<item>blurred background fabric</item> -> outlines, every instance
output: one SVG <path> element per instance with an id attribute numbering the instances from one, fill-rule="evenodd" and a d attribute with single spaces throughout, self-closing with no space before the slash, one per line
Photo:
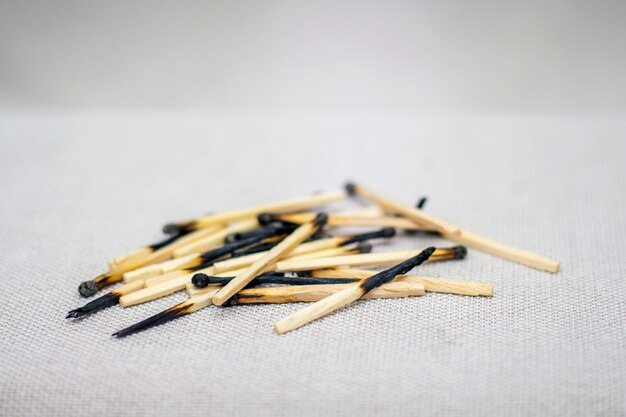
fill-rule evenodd
<path id="1" fill-rule="evenodd" d="M 0 105 L 63 108 L 216 109 L 220 111 L 387 112 L 414 110 L 429 112 L 613 113 L 626 111 L 626 24 L 626 4 L 622 0 L 590 2 L 552 1 L 341 1 L 240 1 L 234 2 L 200 1 L 169 2 L 165 1 L 4 1 L 0 3 Z"/>
<path id="2" fill-rule="evenodd" d="M 344 1 L 128 2 L 0 0 L 0 412 L 0 416 L 424 416 L 626 416 L 626 209 L 626 2 L 620 1 L 578 2 Z M 124 310 L 116 306 L 75 323 L 64 320 L 66 312 L 86 302 L 76 292 L 78 283 L 104 271 L 107 259 L 160 239 L 162 224 L 212 211 L 229 210 L 339 187 L 353 179 L 410 205 L 427 194 L 427 211 L 481 234 L 561 261 L 562 271 L 554 276 L 471 250 L 464 261 L 423 265 L 416 274 L 493 283 L 493 299 L 433 294 L 411 299 L 363 301 L 284 336 L 274 335 L 271 324 L 304 305 L 287 305 L 210 308 L 120 341 L 109 334 L 186 299 L 182 293 Z M 391 244 L 376 246 L 375 252 L 450 244 L 439 239 L 401 236 Z"/>

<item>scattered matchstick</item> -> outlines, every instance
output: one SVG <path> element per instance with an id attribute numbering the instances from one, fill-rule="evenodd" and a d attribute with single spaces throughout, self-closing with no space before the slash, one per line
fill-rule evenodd
<path id="1" fill-rule="evenodd" d="M 378 217 L 351 215 L 346 215 L 336 214 L 334 215 L 329 215 L 328 226 L 362 226 L 389 227 L 410 230 L 414 232 L 420 232 L 432 234 L 437 232 L 430 230 L 425 230 L 409 220 L 401 217 Z M 301 224 L 310 221 L 314 217 L 314 213 L 303 213 L 279 214 L 269 214 L 265 213 L 258 216 L 259 223 L 266 224 L 276 221 L 295 224 Z"/>
<path id="2" fill-rule="evenodd" d="M 508 246 L 466 230 L 407 205 L 395 201 L 355 184 L 346 184 L 346 191 L 352 195 L 359 195 L 368 198 L 378 204 L 385 210 L 399 213 L 420 225 L 437 230 L 446 238 L 460 244 L 512 261 L 537 269 L 553 273 L 558 272 L 560 266 L 558 262 L 533 253 Z"/>
<path id="3" fill-rule="evenodd" d="M 91 314 L 114 305 L 118 304 L 120 297 L 138 290 L 144 287 L 144 281 L 137 281 L 131 284 L 127 284 L 104 295 L 90 302 L 83 306 L 69 312 L 66 317 L 67 319 L 74 318 L 79 318 L 89 314 Z"/>
<path id="4" fill-rule="evenodd" d="M 396 282 L 423 283 L 427 292 L 442 293 L 469 296 L 480 296 L 491 297 L 493 294 L 493 286 L 490 284 L 459 280 L 408 275 L 398 275 L 392 282 Z M 376 274 L 376 271 L 363 270 L 344 268 L 337 268 L 333 269 L 317 270 L 311 272 L 312 277 L 329 278 L 344 278 L 351 279 L 355 278 L 362 279 L 368 278 Z"/>
<path id="5" fill-rule="evenodd" d="M 82 282 L 79 286 L 78 290 L 80 295 L 84 297 L 91 297 L 104 287 L 115 283 L 121 281 L 124 273 L 130 271 L 147 264 L 161 262 L 169 258 L 176 249 L 181 248 L 203 238 L 221 228 L 221 226 L 214 226 L 214 227 L 189 233 L 185 233 L 171 237 L 158 243 L 141 248 L 125 255 L 120 256 L 113 260 L 109 261 L 110 270 L 106 273 L 99 275 L 91 280 Z"/>
<path id="6" fill-rule="evenodd" d="M 268 284 L 299 285 L 311 285 L 334 284 L 348 283 L 360 280 L 359 278 L 326 278 L 304 277 L 286 277 L 283 275 L 263 274 L 253 279 L 248 285 L 249 286 Z M 225 277 L 211 276 L 201 273 L 193 275 L 191 282 L 197 288 L 203 288 L 209 285 L 225 285 L 232 281 L 235 277 Z"/>
<path id="7" fill-rule="evenodd" d="M 415 267 L 426 261 L 437 250 L 433 247 L 429 247 L 413 257 L 391 268 L 376 274 L 356 284 L 348 284 L 346 288 L 327 297 L 290 315 L 276 323 L 274 327 L 277 334 L 282 334 L 296 329 L 347 305 L 356 300 L 362 297 L 370 291 L 392 280 L 398 275 L 405 274 Z"/>
<path id="8" fill-rule="evenodd" d="M 302 197 L 258 206 L 246 209 L 221 213 L 200 217 L 194 220 L 175 223 L 164 226 L 164 232 L 169 234 L 206 227 L 216 224 L 221 224 L 253 217 L 265 212 L 287 212 L 313 208 L 322 206 L 329 203 L 345 199 L 346 193 L 343 191 L 314 194 Z"/>
<path id="9" fill-rule="evenodd" d="M 330 257 L 306 260 L 285 260 L 277 263 L 275 270 L 279 272 L 301 271 L 305 271 L 346 266 L 365 266 L 394 264 L 409 259 L 422 251 L 413 249 L 412 251 L 405 251 L 381 253 L 376 253 L 355 255 Z M 437 248 L 433 255 L 429 258 L 429 262 L 465 259 L 467 251 L 462 245 L 448 248 Z"/>
<path id="10" fill-rule="evenodd" d="M 298 227 L 294 232 L 289 235 L 279 244 L 273 248 L 265 255 L 251 265 L 242 273 L 223 288 L 214 296 L 213 303 L 217 305 L 222 305 L 237 292 L 242 289 L 256 276 L 261 274 L 266 271 L 269 266 L 292 251 L 302 242 L 322 227 L 323 227 L 327 219 L 326 213 L 319 213 L 312 222 L 306 223 Z"/>

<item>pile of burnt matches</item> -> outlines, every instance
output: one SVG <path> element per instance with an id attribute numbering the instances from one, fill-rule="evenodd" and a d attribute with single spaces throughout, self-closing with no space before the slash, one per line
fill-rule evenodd
<path id="1" fill-rule="evenodd" d="M 344 191 L 321 193 L 239 210 L 207 215 L 190 221 L 167 224 L 162 230 L 171 237 L 159 243 L 144 247 L 110 261 L 108 272 L 79 285 L 79 294 L 89 298 L 109 285 L 124 282 L 110 292 L 68 313 L 67 318 L 77 319 L 118 304 L 127 307 L 150 301 L 186 289 L 189 299 L 143 321 L 115 333 L 115 337 L 123 337 L 191 313 L 210 305 L 221 306 L 248 304 L 305 302 L 312 303 L 275 323 L 274 330 L 280 334 L 294 330 L 361 298 L 393 298 L 419 296 L 427 292 L 475 296 L 492 296 L 492 286 L 485 283 L 428 277 L 406 274 L 422 263 L 465 259 L 468 247 L 541 270 L 555 273 L 559 270 L 559 263 L 530 252 L 519 250 L 468 231 L 425 212 L 423 208 L 425 197 L 413 208 L 356 184 L 349 183 Z M 411 235 L 437 235 L 457 245 L 441 248 L 431 247 L 405 251 L 371 253 L 371 241 L 394 238 L 397 228 Z M 329 214 L 319 211 L 323 205 L 351 197 L 371 204 L 356 211 Z M 379 230 L 357 234 L 330 236 L 327 230 L 345 226 L 373 227 Z M 355 268 L 385 266 L 392 267 L 381 271 Z"/>

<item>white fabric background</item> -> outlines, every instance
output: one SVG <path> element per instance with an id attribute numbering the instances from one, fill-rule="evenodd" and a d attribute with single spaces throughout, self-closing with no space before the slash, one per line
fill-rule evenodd
<path id="1" fill-rule="evenodd" d="M 584 120 L 579 118 L 379 119 L 249 118 L 215 114 L 179 117 L 168 114 L 113 115 L 82 113 L 47 116 L 3 113 L 0 119 L 0 416 L 216 415 L 261 416 L 359 415 L 424 416 L 624 415 L 626 411 L 626 283 L 625 144 L 626 126 L 621 120 Z M 285 336 L 275 336 L 271 324 L 302 305 L 211 308 L 127 339 L 115 340 L 109 334 L 185 299 L 183 293 L 126 310 L 114 307 L 74 324 L 63 319 L 66 312 L 85 303 L 76 292 L 77 283 L 104 271 L 107 259 L 160 238 L 161 224 L 210 211 L 233 209 L 338 186 L 350 178 L 411 204 L 422 194 L 430 197 L 427 210 L 477 232 L 561 260 L 563 271 L 553 276 L 470 250 L 467 260 L 423 266 L 421 274 L 489 282 L 496 286 L 493 299 L 430 294 L 421 298 L 361 302 Z M 422 247 L 440 241 L 414 237 L 375 250 Z"/>

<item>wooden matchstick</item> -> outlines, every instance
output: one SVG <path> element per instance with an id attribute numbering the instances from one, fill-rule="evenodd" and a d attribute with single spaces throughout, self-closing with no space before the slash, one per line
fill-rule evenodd
<path id="1" fill-rule="evenodd" d="M 225 228 L 202 239 L 199 239 L 193 243 L 180 248 L 174 251 L 174 257 L 179 257 L 188 255 L 192 253 L 200 253 L 217 247 L 224 243 L 225 237 L 232 233 L 248 231 L 256 228 L 259 226 L 258 222 L 255 218 L 251 218 L 232 224 Z"/>
<path id="2" fill-rule="evenodd" d="M 427 292 L 431 292 L 470 296 L 482 296 L 491 297 L 493 294 L 493 286 L 490 284 L 459 280 L 408 275 L 398 275 L 392 282 L 396 282 L 423 283 Z M 312 277 L 329 278 L 338 278 L 351 279 L 355 278 L 364 279 L 374 275 L 378 272 L 376 271 L 363 270 L 344 268 L 331 269 L 311 271 Z"/>
<path id="3" fill-rule="evenodd" d="M 422 231 L 432 233 L 433 231 L 425 230 L 412 221 L 408 219 L 400 217 L 386 217 L 384 216 L 378 217 L 351 215 L 332 214 L 329 217 L 328 226 L 362 226 L 389 227 L 409 230 L 414 231 Z M 278 221 L 296 224 L 301 224 L 309 221 L 314 215 L 314 213 L 303 212 L 305 213 L 271 214 L 261 214 L 258 218 L 260 223 L 263 224 L 273 221 Z"/>
<path id="4" fill-rule="evenodd" d="M 439 219 L 420 210 L 395 201 L 355 184 L 349 184 L 345 187 L 350 195 L 360 195 L 368 198 L 381 206 L 384 210 L 399 213 L 420 225 L 435 229 L 441 233 L 445 238 L 466 246 L 512 261 L 537 269 L 554 273 L 559 271 L 560 266 L 558 262 L 539 255 L 503 244 L 458 227 L 446 221 Z"/>
<path id="5" fill-rule="evenodd" d="M 298 227 L 294 232 L 289 235 L 279 244 L 272 249 L 265 255 L 251 265 L 217 293 L 213 298 L 213 303 L 217 305 L 222 305 L 237 292 L 242 289 L 255 277 L 265 272 L 268 267 L 292 251 L 302 242 L 322 227 L 323 227 L 327 219 L 327 215 L 320 212 L 312 222 L 306 223 Z"/>
<path id="6" fill-rule="evenodd" d="M 308 323 L 326 315 L 362 297 L 370 291 L 392 280 L 398 275 L 405 274 L 415 267 L 420 265 L 427 260 L 436 250 L 434 247 L 429 247 L 413 257 L 391 268 L 376 274 L 356 284 L 350 284 L 344 289 L 325 298 L 290 315 L 276 323 L 274 327 L 277 334 L 282 334 L 300 327 Z"/>
<path id="7" fill-rule="evenodd" d="M 358 281 L 358 278 L 326 278 L 304 277 L 286 277 L 283 275 L 264 274 L 254 278 L 248 285 L 249 286 L 268 284 L 297 285 L 311 285 L 334 284 L 348 283 Z M 193 275 L 191 282 L 197 288 L 203 288 L 209 285 L 225 285 L 232 281 L 235 277 L 234 276 L 226 277 L 211 276 L 201 273 Z"/>
<path id="8" fill-rule="evenodd" d="M 91 314 L 114 305 L 118 304 L 120 297 L 127 294 L 134 292 L 144 287 L 144 281 L 137 281 L 131 284 L 127 284 L 104 295 L 92 301 L 81 307 L 69 312 L 66 317 L 68 319 L 82 317 L 86 315 Z"/>
<path id="9" fill-rule="evenodd" d="M 289 259 L 306 254 L 328 249 L 336 248 L 358 242 L 379 238 L 392 238 L 395 234 L 395 230 L 391 228 L 385 228 L 378 231 L 337 237 L 322 239 L 301 244 L 286 256 L 285 259 Z M 249 266 L 266 255 L 269 252 L 261 252 L 253 254 L 214 263 L 215 272 L 220 273 Z M 327 251 L 323 256 L 331 256 Z M 320 257 L 318 252 L 316 257 Z"/>
<path id="10" fill-rule="evenodd" d="M 205 237 L 205 236 L 222 227 L 217 225 L 214 227 L 172 237 L 156 244 L 150 245 L 109 261 L 110 270 L 106 273 L 100 275 L 89 281 L 85 281 L 79 285 L 78 291 L 84 297 L 88 297 L 93 295 L 101 289 L 114 283 L 121 281 L 124 273 L 148 264 L 161 262 L 169 258 L 176 249 L 183 247 Z"/>
<path id="11" fill-rule="evenodd" d="M 124 280 L 128 283 L 138 279 L 144 279 L 149 277 L 156 276 L 178 269 L 188 268 L 206 267 L 212 265 L 217 260 L 232 253 L 237 250 L 254 244 L 262 240 L 285 232 L 285 229 L 277 228 L 265 228 L 259 233 L 245 239 L 223 245 L 200 254 L 193 254 L 174 259 L 160 264 L 151 265 L 124 274 Z"/>
<path id="12" fill-rule="evenodd" d="M 314 285 L 245 289 L 240 291 L 229 301 L 229 305 L 265 304 L 271 303 L 316 302 L 348 287 L 344 284 L 330 284 L 328 285 Z M 114 333 L 113 336 L 121 338 L 173 320 L 199 310 L 210 305 L 212 299 L 218 291 L 215 287 L 208 287 L 198 291 L 198 294 L 183 302 L 136 324 Z M 373 289 L 362 298 L 397 298 L 413 296 L 420 296 L 424 294 L 424 286 L 420 284 L 404 283 L 389 283 Z"/>
<path id="13" fill-rule="evenodd" d="M 381 253 L 376 253 L 322 258 L 307 260 L 286 260 L 278 262 L 275 269 L 277 272 L 304 271 L 345 266 L 352 266 L 381 265 L 392 264 L 400 262 L 410 258 L 422 251 L 420 250 L 412 250 L 410 251 L 405 251 Z M 448 248 L 438 248 L 430 258 L 428 262 L 462 259 L 466 256 L 466 251 L 464 247 L 459 246 Z"/>
<path id="14" fill-rule="evenodd" d="M 344 199 L 346 196 L 346 192 L 341 191 L 337 192 L 332 192 L 320 193 L 293 199 L 271 203 L 245 209 L 221 213 L 200 217 L 194 220 L 175 223 L 164 226 L 164 232 L 169 233 L 177 233 L 183 230 L 192 230 L 216 224 L 222 224 L 234 221 L 257 216 L 258 214 L 266 212 L 287 212 L 308 209 L 322 206 L 326 204 Z"/>

